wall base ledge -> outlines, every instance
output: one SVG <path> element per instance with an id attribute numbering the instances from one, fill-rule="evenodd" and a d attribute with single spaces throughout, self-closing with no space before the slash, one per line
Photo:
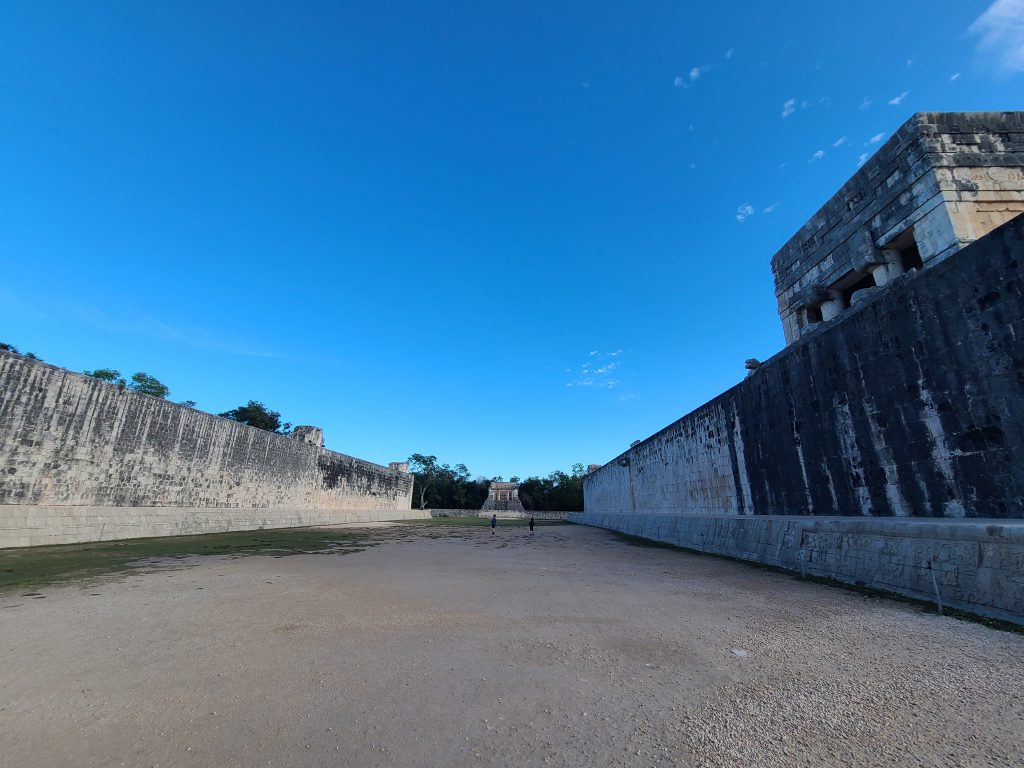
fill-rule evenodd
<path id="1" fill-rule="evenodd" d="M 569 522 L 594 526 L 693 550 L 770 565 L 792 571 L 902 595 L 929 602 L 935 602 L 934 576 L 943 605 L 1024 626 L 1024 519 L 887 518 L 787 516 L 693 516 L 658 513 L 627 514 L 586 512 L 568 515 Z"/>

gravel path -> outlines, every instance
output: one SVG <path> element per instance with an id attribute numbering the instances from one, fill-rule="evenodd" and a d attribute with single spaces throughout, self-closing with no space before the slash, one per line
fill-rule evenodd
<path id="1" fill-rule="evenodd" d="M 0 766 L 377 766 L 1021 766 L 1024 753 L 1024 637 L 922 612 L 912 606 L 829 588 L 736 563 L 626 543 L 606 531 L 573 526 L 542 527 L 532 539 L 525 530 L 401 526 L 364 530 L 374 545 L 357 554 L 203 560 L 97 582 L 0 595 Z"/>

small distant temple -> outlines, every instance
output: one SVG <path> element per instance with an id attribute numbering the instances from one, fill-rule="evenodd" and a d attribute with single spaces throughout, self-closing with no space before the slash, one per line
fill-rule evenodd
<path id="1" fill-rule="evenodd" d="M 514 482 L 501 482 L 491 481 L 489 488 L 488 496 L 481 511 L 525 512 L 524 508 L 518 496 L 518 484 Z"/>

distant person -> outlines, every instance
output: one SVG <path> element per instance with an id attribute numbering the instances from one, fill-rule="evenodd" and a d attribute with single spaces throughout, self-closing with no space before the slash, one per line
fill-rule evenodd
<path id="1" fill-rule="evenodd" d="M 529 525 L 530 535 L 532 536 L 534 532 L 534 528 L 535 522 L 533 517 L 531 516 L 529 520 Z"/>
<path id="2" fill-rule="evenodd" d="M 497 522 L 496 514 L 492 514 L 492 517 L 490 523 L 492 536 L 495 532 L 495 530 Z"/>

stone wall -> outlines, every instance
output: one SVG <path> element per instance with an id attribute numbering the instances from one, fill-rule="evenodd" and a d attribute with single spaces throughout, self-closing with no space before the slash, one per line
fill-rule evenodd
<path id="1" fill-rule="evenodd" d="M 323 449 L 319 430 L 307 427 L 295 438 L 270 433 L 160 399 L 121 390 L 117 386 L 13 354 L 0 351 L 0 547 L 84 539 L 102 528 L 104 537 L 113 537 L 110 527 L 142 535 L 163 535 L 172 530 L 220 529 L 223 525 L 252 528 L 360 519 L 376 511 L 410 511 L 413 475 Z M 97 523 L 75 524 L 76 509 Z M 201 512 L 207 509 L 232 509 L 240 512 Z"/>
<path id="2" fill-rule="evenodd" d="M 930 269 L 899 277 L 893 284 L 768 360 L 737 386 L 635 446 L 584 479 L 585 508 L 589 514 L 668 513 L 691 515 L 830 515 L 1019 518 L 1024 516 L 1024 280 L 1024 220 L 1019 217 Z"/>
<path id="3" fill-rule="evenodd" d="M 566 520 L 571 513 L 566 512 L 548 511 L 483 510 L 457 509 L 431 509 L 427 511 L 430 517 L 437 518 L 460 517 L 472 517 L 489 518 L 494 514 L 500 519 L 521 519 L 528 520 L 531 516 L 538 520 Z"/>
<path id="4" fill-rule="evenodd" d="M 621 514 L 587 513 L 570 515 L 570 522 L 589 524 L 677 546 L 781 567 L 808 576 L 823 577 L 928 601 L 1024 625 L 1024 520 L 980 521 L 973 520 L 764 516 L 695 516 L 652 514 Z"/>

